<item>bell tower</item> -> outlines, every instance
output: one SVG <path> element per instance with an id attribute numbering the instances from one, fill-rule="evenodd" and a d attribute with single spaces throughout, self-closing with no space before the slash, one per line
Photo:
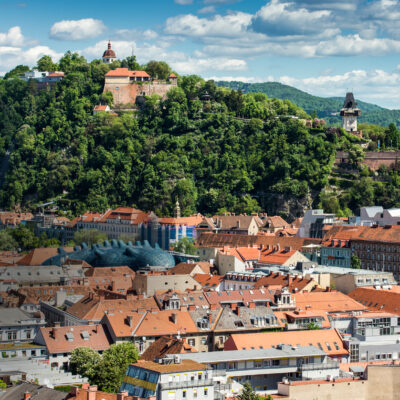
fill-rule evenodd
<path id="1" fill-rule="evenodd" d="M 111 45 L 111 41 L 109 41 L 107 50 L 103 53 L 103 58 L 102 56 L 103 63 L 107 64 L 111 64 L 112 62 L 116 60 L 116 54 L 113 49 L 112 51 Z"/>
<path id="2" fill-rule="evenodd" d="M 353 92 L 347 92 L 343 107 L 340 112 L 340 114 L 342 117 L 342 128 L 346 131 L 350 133 L 358 134 L 357 119 L 361 114 L 361 110 L 357 107 L 357 103 L 354 98 Z"/>

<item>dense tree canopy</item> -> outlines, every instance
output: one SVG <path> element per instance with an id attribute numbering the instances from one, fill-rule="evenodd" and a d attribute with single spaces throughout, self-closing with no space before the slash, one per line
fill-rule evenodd
<path id="1" fill-rule="evenodd" d="M 109 69 L 123 65 L 132 68 L 139 68 L 135 56 L 107 65 L 96 59 L 89 63 L 80 55 L 68 51 L 56 65 L 46 56 L 37 61 L 40 68 L 56 67 L 66 73 L 65 79 L 51 90 L 38 91 L 35 82 L 27 82 L 17 79 L 0 80 L 0 157 L 10 150 L 9 168 L 0 191 L 0 206 L 7 208 L 34 208 L 39 201 L 56 200 L 61 210 L 77 215 L 87 210 L 103 211 L 107 208 L 125 205 L 172 216 L 174 202 L 178 199 L 184 216 L 199 212 L 207 214 L 225 211 L 249 213 L 267 209 L 271 195 L 313 198 L 315 207 L 321 202 L 346 214 L 358 207 L 380 201 L 386 205 L 400 204 L 400 182 L 396 171 L 385 171 L 390 186 L 374 180 L 368 172 L 340 189 L 340 195 L 324 195 L 321 191 L 332 183 L 332 168 L 337 148 L 351 151 L 353 165 L 359 169 L 363 154 L 357 138 L 343 132 L 340 139 L 326 128 L 306 128 L 304 121 L 308 116 L 303 110 L 289 101 L 270 98 L 262 93 L 247 93 L 221 87 L 196 75 L 179 77 L 179 86 L 169 91 L 165 99 L 155 95 L 147 97 L 141 108 L 134 112 L 123 112 L 118 115 L 102 113 L 92 116 L 93 107 L 101 102 L 113 105 L 112 94 L 103 92 L 104 76 Z M 379 137 L 382 146 L 394 147 L 400 144 L 396 127 L 391 125 L 384 129 L 371 127 L 366 133 L 376 144 Z M 142 68 L 161 78 L 166 78 L 171 70 L 164 62 L 150 62 Z M 390 187 L 394 194 L 392 198 L 387 194 Z M 329 202 L 332 197 L 337 198 L 335 203 Z"/>

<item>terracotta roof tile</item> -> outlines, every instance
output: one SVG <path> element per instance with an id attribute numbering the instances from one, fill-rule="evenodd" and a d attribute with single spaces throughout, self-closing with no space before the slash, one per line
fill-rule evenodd
<path id="1" fill-rule="evenodd" d="M 320 292 L 298 293 L 294 294 L 297 308 L 305 310 L 323 310 L 329 313 L 352 311 L 362 311 L 367 308 L 349 296 L 337 291 L 332 291 L 330 292 Z"/>
<path id="2" fill-rule="evenodd" d="M 375 311 L 379 311 L 391 313 L 395 314 L 400 316 L 400 292 L 397 286 L 395 290 L 378 290 L 374 288 L 358 288 L 348 294 L 349 297 L 361 303 L 370 310 Z"/>
<path id="3" fill-rule="evenodd" d="M 50 258 L 59 254 L 57 248 L 36 248 L 32 250 L 17 262 L 18 265 L 31 265 L 36 266 L 40 265 L 45 261 Z M 73 251 L 73 248 L 65 248 L 65 251 L 68 252 Z"/>
<path id="4" fill-rule="evenodd" d="M 340 333 L 335 329 L 323 329 L 321 330 L 295 331 L 273 332 L 258 333 L 238 334 L 232 334 L 225 344 L 224 350 L 235 350 L 250 349 L 251 347 L 268 349 L 276 346 L 280 344 L 285 344 L 293 346 L 305 346 L 312 345 L 325 351 L 329 356 L 346 355 L 349 353 L 345 348 Z"/>
<path id="5" fill-rule="evenodd" d="M 273 273 L 262 277 L 254 284 L 254 288 L 259 288 L 263 287 L 270 288 L 271 286 L 278 285 L 282 287 L 288 287 L 289 292 L 302 292 L 306 287 L 308 291 L 310 286 L 320 286 L 313 279 L 309 278 L 301 278 L 297 276 L 293 277 L 289 275 L 282 275 L 279 273 Z"/>
<path id="6" fill-rule="evenodd" d="M 155 361 L 155 359 L 164 357 L 165 355 L 170 354 L 195 353 L 197 350 L 191 346 L 187 344 L 185 339 L 178 339 L 174 337 L 170 336 L 162 336 L 150 345 L 146 350 L 141 356 L 141 360 L 151 361 Z"/>
<path id="7" fill-rule="evenodd" d="M 99 325 L 84 325 L 69 327 L 71 326 L 48 328 L 40 328 L 40 334 L 42 335 L 45 344 L 50 354 L 59 353 L 69 353 L 77 347 L 88 347 L 97 351 L 102 351 L 108 349 L 110 345 L 109 341 L 102 325 L 98 324 Z"/>
<path id="8" fill-rule="evenodd" d="M 202 285 L 203 289 L 214 289 L 218 287 L 224 279 L 224 276 L 220 275 L 202 274 L 195 274 L 193 278 Z"/>
<path id="9" fill-rule="evenodd" d="M 145 77 L 150 78 L 150 75 L 148 74 L 144 71 L 131 71 L 127 68 L 118 68 L 114 70 L 110 70 L 105 76 L 108 77 Z"/>

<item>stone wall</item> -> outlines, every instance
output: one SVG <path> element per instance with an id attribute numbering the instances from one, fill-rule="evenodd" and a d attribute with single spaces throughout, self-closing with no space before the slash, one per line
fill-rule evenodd
<path id="1" fill-rule="evenodd" d="M 111 81 L 106 79 L 104 88 L 104 92 L 110 91 L 113 95 L 114 99 L 114 104 L 118 105 L 135 104 L 137 96 L 149 96 L 155 94 L 165 98 L 168 91 L 172 88 L 176 87 L 178 85 L 175 83 L 170 83 L 170 84 L 158 82 L 143 82 L 139 83 L 135 82 L 129 83 L 124 83 Z"/>
<path id="2" fill-rule="evenodd" d="M 381 165 L 385 165 L 390 168 L 395 166 L 400 160 L 400 151 L 395 152 L 366 152 L 365 157 L 362 163 L 363 165 L 367 165 L 370 169 L 374 170 L 378 170 Z M 349 160 L 347 152 L 337 152 L 335 161 L 335 165 L 346 164 Z"/>

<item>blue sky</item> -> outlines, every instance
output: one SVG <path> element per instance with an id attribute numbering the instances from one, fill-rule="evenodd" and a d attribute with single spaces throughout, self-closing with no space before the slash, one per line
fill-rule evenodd
<path id="1" fill-rule="evenodd" d="M 167 61 L 179 74 L 198 74 L 206 78 L 240 80 L 250 82 L 279 81 L 320 96 L 344 96 L 346 90 L 353 90 L 358 98 L 390 108 L 400 109 L 400 2 L 396 0 L 367 1 L 323 0 L 151 0 L 144 1 L 62 0 L 0 0 L 0 72 L 4 72 L 19 64 L 33 65 L 40 56 L 49 53 L 56 61 L 66 50 L 78 51 L 90 60 L 101 56 L 110 38 L 118 57 L 122 58 L 134 53 L 142 64 L 152 59 Z"/>

